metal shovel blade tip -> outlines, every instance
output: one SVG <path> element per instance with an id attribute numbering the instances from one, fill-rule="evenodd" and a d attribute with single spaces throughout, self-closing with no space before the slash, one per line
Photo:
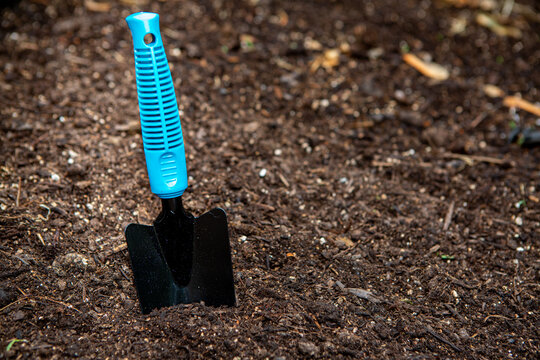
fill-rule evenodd
<path id="1" fill-rule="evenodd" d="M 216 208 L 194 219 L 192 256 L 191 273 L 187 284 L 178 285 L 171 271 L 172 261 L 177 261 L 168 257 L 168 263 L 158 240 L 155 227 L 137 224 L 129 224 L 125 232 L 137 293 L 143 314 L 150 313 L 153 309 L 188 303 L 203 302 L 207 305 L 214 306 L 234 306 L 236 302 L 230 247 L 226 214 L 222 209 Z"/>

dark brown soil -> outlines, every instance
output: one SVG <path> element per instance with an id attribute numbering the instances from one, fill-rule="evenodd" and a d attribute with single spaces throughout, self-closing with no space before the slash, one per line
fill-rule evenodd
<path id="1" fill-rule="evenodd" d="M 519 109 L 516 114 L 483 92 L 483 85 L 494 84 L 510 95 L 517 93 L 532 102 L 540 100 L 540 7 L 532 0 L 517 0 L 505 25 L 521 28 L 522 38 L 502 37 L 475 23 L 479 8 L 448 5 L 459 1 L 272 1 L 268 0 L 156 2 L 126 0 L 119 3 L 36 0 L 4 5 L 1 18 L 0 75 L 0 358 L 211 358 L 244 359 L 346 358 L 397 359 L 467 358 L 471 359 L 538 358 L 540 350 L 539 282 L 540 278 L 540 150 L 507 143 L 512 122 L 535 127 L 536 117 Z M 138 10 L 158 11 L 181 110 L 191 184 L 185 196 L 187 209 L 198 215 L 217 205 L 225 209 L 229 217 L 238 307 L 213 309 L 199 304 L 162 309 L 147 316 L 140 314 L 122 230 L 129 222 L 151 223 L 159 211 L 159 201 L 149 190 L 140 135 L 131 37 L 123 18 Z M 402 61 L 402 51 L 430 57 L 451 71 L 448 81 L 434 82 Z M 328 49 L 340 49 L 339 63 L 316 65 Z M 498 6 L 486 12 L 498 13 L 504 1 L 491 1 Z"/>

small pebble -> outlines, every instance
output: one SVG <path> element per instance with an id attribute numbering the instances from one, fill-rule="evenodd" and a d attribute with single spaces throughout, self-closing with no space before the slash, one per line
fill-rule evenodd
<path id="1" fill-rule="evenodd" d="M 326 244 L 327 240 L 323 237 L 322 236 L 319 240 L 319 243 L 322 245 Z"/>
<path id="2" fill-rule="evenodd" d="M 468 339 L 470 337 L 466 329 L 462 328 L 458 331 L 458 333 L 459 337 L 463 339 Z"/>
<path id="3" fill-rule="evenodd" d="M 316 355 L 319 351 L 319 349 L 314 343 L 307 341 L 303 340 L 298 342 L 298 350 L 303 354 L 307 355 L 312 356 Z"/>
<path id="4" fill-rule="evenodd" d="M 266 176 L 267 172 L 268 171 L 264 168 L 262 169 L 261 169 L 259 173 L 259 177 L 264 178 Z"/>
<path id="5" fill-rule="evenodd" d="M 60 290 L 62 291 L 66 289 L 67 284 L 65 280 L 60 279 L 59 281 L 58 279 L 57 285 L 59 289 Z"/>
<path id="6" fill-rule="evenodd" d="M 379 47 L 378 47 L 368 50 L 367 54 L 369 58 L 370 59 L 375 60 L 382 56 L 384 53 L 384 49 Z"/>
<path id="7" fill-rule="evenodd" d="M 523 221 L 522 217 L 516 217 L 515 222 L 518 226 L 522 226 L 523 225 Z"/>
<path id="8" fill-rule="evenodd" d="M 52 173 L 51 175 L 51 179 L 54 181 L 59 181 L 60 179 L 59 175 L 55 173 Z"/>
<path id="9" fill-rule="evenodd" d="M 282 154 L 282 150 L 280 149 L 275 149 L 274 151 L 274 155 L 277 156 L 281 156 Z"/>
<path id="10" fill-rule="evenodd" d="M 19 321 L 24 319 L 25 317 L 25 313 L 21 310 L 20 310 L 13 313 L 12 318 L 14 321 Z"/>

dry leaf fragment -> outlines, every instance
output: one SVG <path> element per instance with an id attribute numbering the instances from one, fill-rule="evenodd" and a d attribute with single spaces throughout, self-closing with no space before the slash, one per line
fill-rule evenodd
<path id="1" fill-rule="evenodd" d="M 424 75 L 433 79 L 441 81 L 448 79 L 449 75 L 449 71 L 441 65 L 434 63 L 429 63 L 422 60 L 415 55 L 408 53 L 403 55 L 403 60 L 412 67 L 414 68 Z"/>
<path id="2" fill-rule="evenodd" d="M 91 11 L 98 12 L 106 12 L 110 10 L 111 8 L 111 3 L 107 2 L 100 2 L 92 0 L 85 0 L 84 4 L 87 9 Z"/>
<path id="3" fill-rule="evenodd" d="M 517 96 L 508 96 L 504 98 L 503 103 L 505 106 L 513 108 L 518 108 L 526 111 L 539 117 L 540 117 L 540 106 L 539 106 L 521 98 Z"/>
<path id="4" fill-rule="evenodd" d="M 346 290 L 350 293 L 362 299 L 367 300 L 373 303 L 379 303 L 382 301 L 381 300 L 374 296 L 373 293 L 367 290 L 362 289 L 358 288 L 347 288 Z"/>
<path id="5" fill-rule="evenodd" d="M 351 247 L 355 245 L 355 244 L 350 238 L 343 236 L 338 236 L 335 240 L 336 244 L 339 246 L 347 247 Z"/>
<path id="6" fill-rule="evenodd" d="M 491 84 L 487 84 L 483 86 L 483 92 L 488 96 L 494 98 L 499 97 L 503 97 L 505 94 L 503 90 L 496 86 Z"/>
<path id="7" fill-rule="evenodd" d="M 480 13 L 475 17 L 478 24 L 485 27 L 489 29 L 496 34 L 500 36 L 507 36 L 512 37 L 517 39 L 522 37 L 522 34 L 519 28 L 508 26 L 504 26 L 500 24 L 492 17 L 486 14 Z"/>

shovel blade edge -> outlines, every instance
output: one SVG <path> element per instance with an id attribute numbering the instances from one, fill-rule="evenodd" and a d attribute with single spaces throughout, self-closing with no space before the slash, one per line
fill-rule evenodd
<path id="1" fill-rule="evenodd" d="M 146 314 L 157 308 L 165 307 L 184 302 L 186 297 L 185 290 L 177 286 L 167 265 L 161 256 L 158 243 L 153 226 L 149 226 L 137 224 L 130 224 L 126 229 L 125 233 L 135 285 L 142 312 Z"/>
<path id="2" fill-rule="evenodd" d="M 190 285 L 191 294 L 195 297 L 205 302 L 206 305 L 215 306 L 227 305 L 228 306 L 236 306 L 236 301 L 231 254 L 226 213 L 222 208 L 215 208 L 195 219 L 194 230 L 195 235 L 194 238 L 193 270 Z"/>
<path id="3" fill-rule="evenodd" d="M 194 231 L 193 258 L 191 279 L 187 285 L 182 287 L 177 285 L 164 258 L 153 226 L 131 224 L 126 228 L 125 233 L 137 293 L 143 314 L 147 314 L 154 309 L 185 303 L 202 302 L 211 306 L 236 306 L 236 300 L 230 247 L 226 214 L 222 209 L 216 208 L 194 219 Z"/>

